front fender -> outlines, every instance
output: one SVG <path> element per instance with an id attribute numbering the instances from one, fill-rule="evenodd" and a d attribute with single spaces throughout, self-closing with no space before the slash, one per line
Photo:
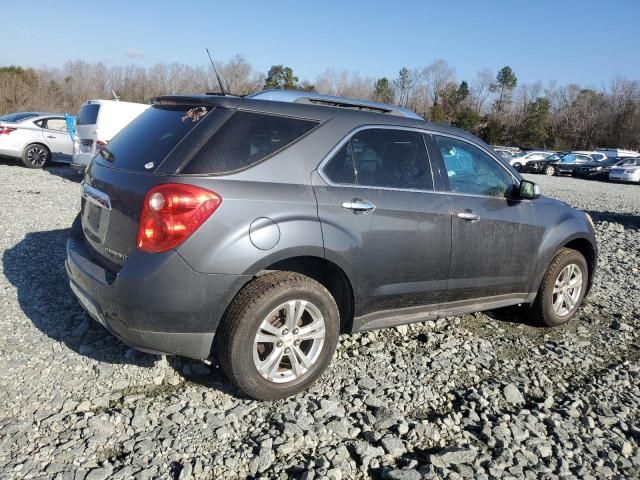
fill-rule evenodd
<path id="1" fill-rule="evenodd" d="M 537 213 L 543 219 L 546 224 L 552 226 L 545 229 L 538 251 L 538 262 L 535 276 L 529 292 L 537 292 L 544 276 L 552 260 L 560 249 L 572 242 L 579 241 L 588 242 L 594 254 L 594 259 L 590 281 L 592 280 L 595 267 L 595 256 L 597 249 L 594 231 L 585 213 L 564 205 L 559 209 L 556 204 L 542 212 Z"/>

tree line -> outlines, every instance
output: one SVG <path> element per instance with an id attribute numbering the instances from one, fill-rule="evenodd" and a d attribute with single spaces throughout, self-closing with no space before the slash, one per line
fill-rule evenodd
<path id="1" fill-rule="evenodd" d="M 327 70 L 312 81 L 300 79 L 288 65 L 273 65 L 266 74 L 255 70 L 247 60 L 238 55 L 227 61 L 216 65 L 230 92 L 241 95 L 269 88 L 287 88 L 359 98 L 394 104 L 411 109 L 426 119 L 459 127 L 475 133 L 490 143 L 561 150 L 601 147 L 640 148 L 640 82 L 615 76 L 605 88 L 590 88 L 574 84 L 558 85 L 554 82 L 522 84 L 508 65 L 497 71 L 483 69 L 468 79 L 458 79 L 454 68 L 441 58 L 421 68 L 402 68 L 395 78 L 373 78 L 346 71 Z M 103 64 L 72 61 L 59 68 L 23 68 L 19 66 L 0 67 L 0 114 L 28 110 L 76 113 L 85 100 L 96 98 L 110 99 L 115 95 L 123 101 L 146 102 L 153 96 L 167 94 L 212 92 L 219 91 L 211 67 L 192 66 L 176 63 L 150 66 L 107 66 Z"/>

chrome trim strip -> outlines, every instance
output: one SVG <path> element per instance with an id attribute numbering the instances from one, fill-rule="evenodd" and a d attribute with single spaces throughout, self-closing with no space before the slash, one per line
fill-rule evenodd
<path id="1" fill-rule="evenodd" d="M 109 210 L 111 210 L 111 205 L 109 196 L 105 193 L 83 182 L 82 187 L 82 197 L 89 202 L 102 208 Z"/>

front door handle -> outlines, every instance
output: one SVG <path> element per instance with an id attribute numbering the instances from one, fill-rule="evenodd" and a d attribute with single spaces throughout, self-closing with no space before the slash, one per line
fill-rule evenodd
<path id="1" fill-rule="evenodd" d="M 52 135 L 47 135 L 47 138 L 54 139 L 57 137 Z"/>
<path id="2" fill-rule="evenodd" d="M 476 222 L 480 220 L 480 217 L 476 214 L 472 212 L 466 211 L 464 212 L 460 212 L 457 214 L 458 218 L 471 222 Z"/>
<path id="3" fill-rule="evenodd" d="M 363 199 L 355 198 L 350 201 L 342 203 L 342 208 L 351 210 L 357 213 L 369 213 L 375 211 L 375 205 L 368 201 Z"/>

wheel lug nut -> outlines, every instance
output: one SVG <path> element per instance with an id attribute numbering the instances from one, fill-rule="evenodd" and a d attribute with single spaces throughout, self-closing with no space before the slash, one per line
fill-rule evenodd
<path id="1" fill-rule="evenodd" d="M 300 342 L 300 340 L 295 340 L 294 343 L 295 346 L 299 346 Z"/>
<path id="2" fill-rule="evenodd" d="M 299 333 L 299 329 L 297 328 L 296 327 L 293 331 L 293 334 L 296 335 Z"/>
<path id="3" fill-rule="evenodd" d="M 280 341 L 276 343 L 276 346 L 280 348 L 281 347 L 283 346 L 283 342 Z"/>
<path id="4" fill-rule="evenodd" d="M 287 335 L 289 332 L 290 331 L 286 328 L 285 327 L 282 331 L 283 336 L 284 335 Z"/>
<path id="5" fill-rule="evenodd" d="M 288 348 L 289 347 L 285 348 L 285 354 L 286 354 L 290 353 L 290 349 Z"/>

